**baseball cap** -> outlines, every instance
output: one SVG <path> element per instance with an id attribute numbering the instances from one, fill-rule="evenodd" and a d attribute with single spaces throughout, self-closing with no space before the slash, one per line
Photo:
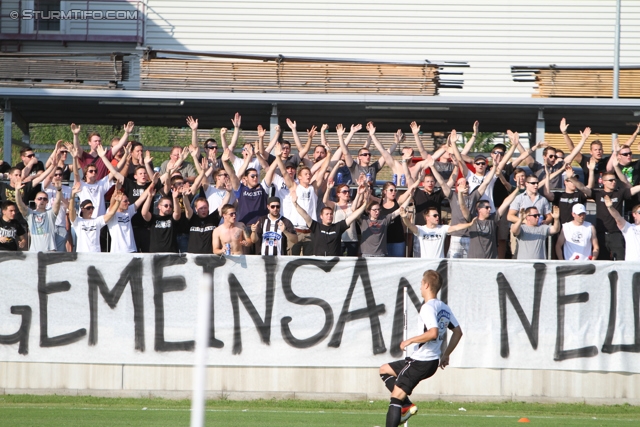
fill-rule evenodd
<path id="1" fill-rule="evenodd" d="M 572 213 L 577 215 L 581 214 L 586 213 L 586 209 L 584 205 L 582 204 L 577 204 L 572 207 Z"/>
<path id="2" fill-rule="evenodd" d="M 478 155 L 474 157 L 474 162 L 478 160 L 485 160 L 485 161 L 487 160 L 486 156 L 482 155 Z"/>
<path id="3" fill-rule="evenodd" d="M 291 161 L 287 161 L 285 164 L 285 169 L 290 167 L 293 168 L 297 168 L 295 163 Z"/>
<path id="4" fill-rule="evenodd" d="M 272 203 L 281 203 L 281 201 L 279 197 L 278 197 L 273 196 L 268 198 L 267 203 L 269 206 Z"/>

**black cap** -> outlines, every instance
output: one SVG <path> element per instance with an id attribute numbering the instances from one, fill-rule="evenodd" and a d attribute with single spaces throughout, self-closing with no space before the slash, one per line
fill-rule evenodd
<path id="1" fill-rule="evenodd" d="M 281 203 L 281 201 L 279 197 L 278 197 L 273 196 L 268 198 L 267 203 L 269 205 L 274 202 Z"/>

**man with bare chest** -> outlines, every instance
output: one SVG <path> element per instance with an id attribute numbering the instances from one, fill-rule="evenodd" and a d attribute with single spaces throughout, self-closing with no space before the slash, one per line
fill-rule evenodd
<path id="1" fill-rule="evenodd" d="M 225 204 L 221 209 L 222 217 L 224 222 L 214 230 L 212 237 L 213 241 L 213 252 L 217 255 L 243 255 L 243 247 L 252 244 L 250 237 L 245 230 L 245 225 L 240 222 L 236 222 L 236 209 L 233 205 Z"/>

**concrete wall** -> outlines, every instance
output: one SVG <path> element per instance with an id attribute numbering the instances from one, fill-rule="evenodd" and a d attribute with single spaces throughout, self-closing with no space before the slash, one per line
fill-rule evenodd
<path id="1" fill-rule="evenodd" d="M 640 374 L 530 370 L 458 369 L 450 367 L 443 371 L 439 370 L 434 377 L 422 383 L 414 392 L 414 400 L 431 400 L 436 399 L 490 401 L 583 402 L 593 404 L 640 404 Z M 0 362 L 0 394 L 43 394 L 88 395 L 115 397 L 146 397 L 191 398 L 191 367 L 181 366 L 108 365 Z M 209 399 L 224 398 L 240 400 L 264 398 L 336 400 L 387 400 L 388 396 L 375 368 L 340 368 L 209 367 L 207 381 Z"/>

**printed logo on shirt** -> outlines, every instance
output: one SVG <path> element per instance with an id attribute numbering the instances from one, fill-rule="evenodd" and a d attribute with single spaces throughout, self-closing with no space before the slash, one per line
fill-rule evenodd
<path id="1" fill-rule="evenodd" d="M 445 310 L 440 310 L 437 314 L 436 318 L 438 322 L 439 336 L 440 339 L 444 339 L 444 335 L 445 335 L 449 325 L 450 321 L 450 313 Z"/>
<path id="2" fill-rule="evenodd" d="M 93 232 L 97 230 L 97 227 L 94 225 L 88 225 L 82 224 L 81 227 L 82 231 L 89 232 Z"/>
<path id="3" fill-rule="evenodd" d="M 141 197 L 145 190 L 144 188 L 135 188 L 134 190 L 133 188 L 132 195 L 134 197 Z"/>
<path id="4" fill-rule="evenodd" d="M 583 234 L 579 231 L 575 231 L 577 232 L 574 232 L 570 239 L 573 243 L 579 244 L 581 243 L 583 239 Z"/>
<path id="5" fill-rule="evenodd" d="M 215 228 L 215 226 L 210 226 L 202 227 L 192 226 L 190 229 L 191 232 L 204 233 L 209 231 L 213 231 Z"/>
<path id="6" fill-rule="evenodd" d="M 171 220 L 167 220 L 165 221 L 156 221 L 155 228 L 171 228 L 172 226 L 172 222 Z"/>
<path id="7" fill-rule="evenodd" d="M 15 239 L 17 230 L 14 228 L 0 228 L 0 237 L 10 239 Z"/>
<path id="8" fill-rule="evenodd" d="M 421 239 L 427 241 L 429 241 L 442 240 L 443 236 L 441 234 L 437 234 L 433 233 L 435 234 L 426 234 L 421 236 Z"/>
<path id="9" fill-rule="evenodd" d="M 259 190 L 249 191 L 246 190 L 241 194 L 245 197 L 261 197 L 263 193 L 262 189 L 257 189 Z"/>
<path id="10" fill-rule="evenodd" d="M 268 246 L 273 246 L 277 243 L 276 242 L 281 240 L 282 238 L 281 234 L 272 231 L 268 231 L 263 234 L 263 241 L 267 242 Z"/>
<path id="11" fill-rule="evenodd" d="M 122 224 L 126 224 L 130 223 L 130 219 L 129 215 L 125 215 L 123 216 L 118 216 L 117 219 L 118 223 Z"/>

